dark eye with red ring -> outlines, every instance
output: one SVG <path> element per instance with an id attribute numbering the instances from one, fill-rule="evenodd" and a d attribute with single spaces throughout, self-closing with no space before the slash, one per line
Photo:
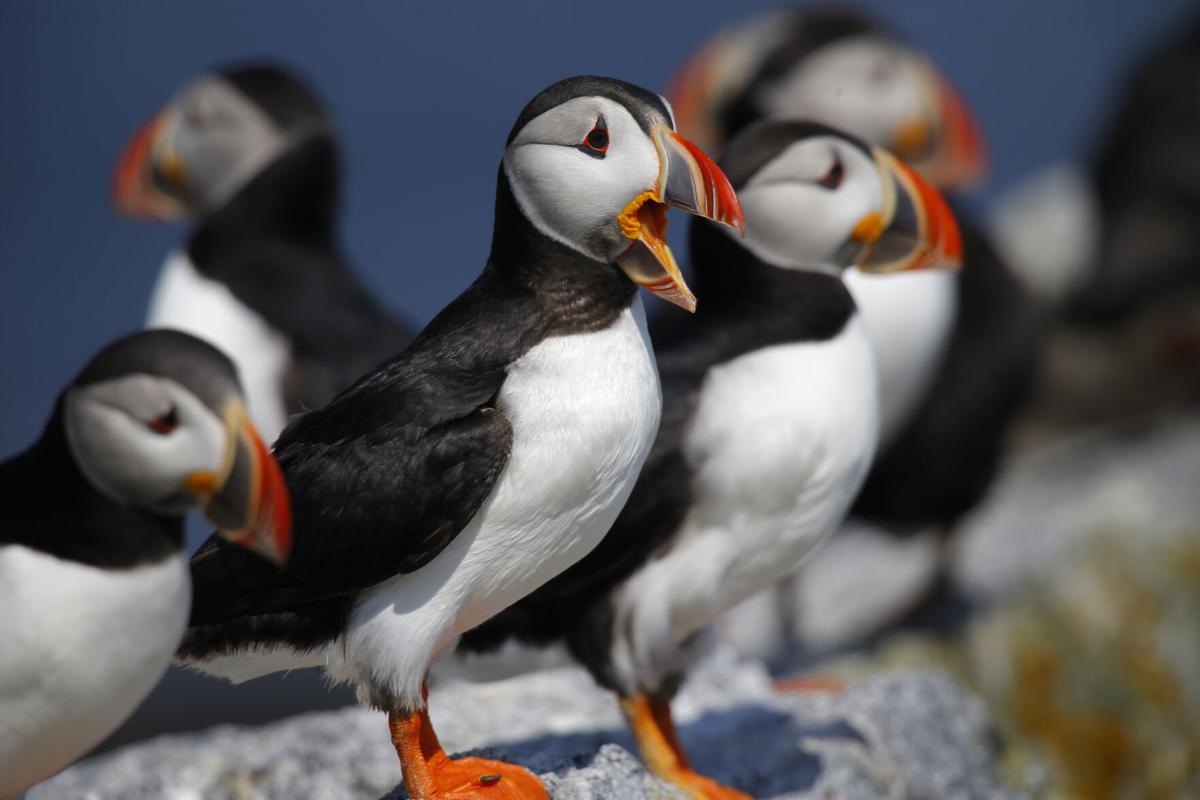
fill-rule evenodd
<path id="1" fill-rule="evenodd" d="M 167 435 L 174 431 L 178 426 L 178 417 L 176 409 L 173 406 L 169 411 L 151 420 L 147 424 L 152 430 L 161 435 Z"/>
<path id="2" fill-rule="evenodd" d="M 834 162 L 829 169 L 818 181 L 820 185 L 830 190 L 837 189 L 840 185 L 844 177 L 844 167 L 840 159 L 835 154 Z"/>
<path id="3" fill-rule="evenodd" d="M 609 137 L 606 122 L 602 114 L 584 139 L 576 148 L 593 158 L 604 158 L 609 146 Z"/>

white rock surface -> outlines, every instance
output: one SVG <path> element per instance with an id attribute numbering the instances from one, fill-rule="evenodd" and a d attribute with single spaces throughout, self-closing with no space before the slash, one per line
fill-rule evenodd
<path id="1" fill-rule="evenodd" d="M 1133 431 L 1107 430 L 1076 436 L 1012 461 L 982 507 L 964 523 L 954 560 L 954 576 L 961 586 L 977 597 L 996 598 L 1021 586 L 1023 581 L 1048 574 L 1096 535 L 1174 536 L 1200 527 L 1200 419 L 1167 419 Z"/>
<path id="2" fill-rule="evenodd" d="M 677 702 L 683 737 L 696 765 L 714 777 L 764 798 L 1001 798 L 1022 796 L 999 783 L 988 743 L 988 722 L 981 703 L 945 676 L 930 672 L 885 673 L 838 694 L 779 695 L 762 669 L 721 652 L 700 667 Z M 77 765 L 30 792 L 27 800 L 85 799 L 252 800 L 273 798 L 338 800 L 399 799 L 399 770 L 382 715 L 362 709 L 308 714 L 261 728 L 220 727 L 196 735 L 164 737 Z M 629 752 L 632 748 L 613 700 L 576 669 L 560 669 L 490 684 L 448 683 L 432 691 L 431 711 L 444 744 L 452 751 L 477 750 L 521 763 L 544 776 L 553 800 L 670 800 L 678 795 L 649 775 Z"/>

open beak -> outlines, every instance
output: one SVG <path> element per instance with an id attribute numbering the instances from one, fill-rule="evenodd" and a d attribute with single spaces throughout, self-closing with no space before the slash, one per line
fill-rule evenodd
<path id="1" fill-rule="evenodd" d="M 929 99 L 929 114 L 903 123 L 896 131 L 888 147 L 896 156 L 915 167 L 932 185 L 949 189 L 971 188 L 983 182 L 988 171 L 988 158 L 982 134 L 973 116 L 959 94 L 946 78 L 929 65 L 926 82 Z"/>
<path id="2" fill-rule="evenodd" d="M 280 467 L 249 420 L 241 403 L 231 403 L 225 415 L 228 439 L 224 481 L 218 481 L 209 476 L 213 486 L 204 513 L 224 538 L 253 551 L 278 564 L 285 563 L 291 549 L 292 519 L 288 492 Z M 202 491 L 203 474 L 198 473 L 189 479 L 193 491 Z"/>
<path id="3" fill-rule="evenodd" d="M 182 198 L 187 196 L 188 179 L 186 167 L 172 143 L 173 117 L 166 111 L 147 120 L 138 130 L 120 158 L 113 180 L 113 198 L 118 211 L 129 216 L 166 220 L 175 220 L 186 215 L 190 209 Z"/>
<path id="4" fill-rule="evenodd" d="M 862 272 L 885 273 L 932 268 L 958 269 L 962 262 L 962 242 L 957 222 L 942 196 L 910 168 L 882 149 L 875 148 L 874 155 L 884 189 L 884 200 L 882 210 L 865 215 L 852 231 L 851 238 L 861 249 L 856 265 Z"/>
<path id="5" fill-rule="evenodd" d="M 656 295 L 689 311 L 695 311 L 696 300 L 684 281 L 680 270 L 666 242 L 667 223 L 666 208 L 673 207 L 733 227 L 744 236 L 744 218 L 736 194 L 723 172 L 702 150 L 661 122 L 653 127 L 652 134 L 659 156 L 660 169 L 656 184 L 633 199 L 617 217 L 624 237 L 631 240 L 629 247 L 616 260 L 621 269 L 634 281 Z"/>

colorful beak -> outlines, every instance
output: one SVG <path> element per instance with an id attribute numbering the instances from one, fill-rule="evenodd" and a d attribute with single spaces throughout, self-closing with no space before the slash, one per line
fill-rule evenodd
<path id="1" fill-rule="evenodd" d="M 278 564 L 284 563 L 290 553 L 292 528 L 291 508 L 286 484 L 279 465 L 249 420 L 241 404 L 233 404 L 225 416 L 230 442 L 226 477 L 203 511 L 225 539 L 249 549 Z"/>
<path id="2" fill-rule="evenodd" d="M 633 242 L 617 259 L 617 263 L 631 279 L 651 292 L 689 311 L 695 311 L 696 300 L 684 281 L 680 270 L 666 242 L 667 223 L 666 210 L 668 206 L 733 227 L 744 235 L 744 218 L 734 190 L 720 168 L 699 148 L 664 124 L 657 124 L 651 132 L 659 155 L 660 171 L 655 186 L 644 191 L 631 201 L 617 218 L 623 234 Z"/>
<path id="3" fill-rule="evenodd" d="M 897 130 L 889 147 L 895 155 L 916 168 L 933 185 L 946 189 L 964 189 L 979 185 L 987 177 L 988 157 L 980 129 L 961 96 L 948 81 L 930 65 L 927 79 L 930 113 L 928 118 L 910 121 Z"/>
<path id="4" fill-rule="evenodd" d="M 725 73 L 717 68 L 722 50 L 720 37 L 715 41 L 700 48 L 687 58 L 684 64 L 671 79 L 667 92 L 675 117 L 676 126 L 703 147 L 716 147 L 722 139 L 711 106 L 713 96 L 716 92 L 716 78 Z"/>
<path id="5" fill-rule="evenodd" d="M 185 196 L 187 179 L 185 166 L 173 146 L 169 145 L 171 120 L 167 113 L 161 113 L 146 121 L 138 130 L 120 158 L 113 182 L 113 199 L 118 210 L 125 215 L 164 220 L 177 219 L 188 214 L 188 206 L 181 198 Z"/>
<path id="6" fill-rule="evenodd" d="M 874 154 L 884 191 L 884 206 L 879 212 L 866 215 L 855 227 L 850 238 L 863 248 L 855 265 L 864 272 L 884 273 L 932 268 L 960 268 L 962 260 L 962 242 L 957 222 L 942 196 L 910 168 L 885 151 L 875 148 Z"/>

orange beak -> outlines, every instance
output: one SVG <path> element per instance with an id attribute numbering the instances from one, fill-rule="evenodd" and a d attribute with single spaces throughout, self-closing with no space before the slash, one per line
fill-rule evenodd
<path id="1" fill-rule="evenodd" d="M 700 48 L 689 57 L 670 81 L 667 93 L 674 111 L 676 124 L 679 130 L 686 133 L 694 141 L 705 147 L 717 147 L 723 138 L 716 124 L 711 106 L 713 96 L 715 92 L 714 77 L 718 73 L 714 66 L 720 55 L 720 40 Z"/>
<path id="2" fill-rule="evenodd" d="M 987 176 L 989 160 L 981 130 L 959 93 L 944 77 L 935 74 L 931 79 L 935 117 L 939 122 L 938 145 L 928 159 L 912 162 L 932 184 L 945 189 L 963 189 L 979 186 Z"/>
<path id="3" fill-rule="evenodd" d="M 617 218 L 622 232 L 632 243 L 617 259 L 617 263 L 632 280 L 658 296 L 689 311 L 695 311 L 696 299 L 686 284 L 666 240 L 667 224 L 666 207 L 675 207 L 695 215 L 731 226 L 744 235 L 745 225 L 741 207 L 730 183 L 718 166 L 698 147 L 665 125 L 654 126 L 652 134 L 659 155 L 660 171 L 655 186 L 644 190 L 628 204 Z"/>
<path id="4" fill-rule="evenodd" d="M 232 440 L 231 453 L 225 479 L 206 507 L 204 513 L 218 528 L 221 536 L 253 551 L 278 564 L 284 563 L 290 553 L 292 540 L 292 524 L 291 509 L 286 483 L 280 466 L 248 419 L 240 404 L 234 404 L 225 417 Z"/>
<path id="5" fill-rule="evenodd" d="M 876 148 L 874 154 L 884 188 L 884 207 L 877 213 L 867 214 L 856 226 L 850 238 L 864 247 L 856 264 L 863 272 L 884 273 L 933 268 L 958 269 L 962 263 L 962 241 L 956 219 L 941 194 L 913 170 L 885 151 Z"/>
<path id="6" fill-rule="evenodd" d="M 182 184 L 185 178 L 185 171 L 177 154 L 162 144 L 170 121 L 166 114 L 157 114 L 141 125 L 119 159 L 113 182 L 113 200 L 119 212 L 129 216 L 173 221 L 187 214 L 187 206 L 180 199 L 162 188 L 161 183 Z"/>

